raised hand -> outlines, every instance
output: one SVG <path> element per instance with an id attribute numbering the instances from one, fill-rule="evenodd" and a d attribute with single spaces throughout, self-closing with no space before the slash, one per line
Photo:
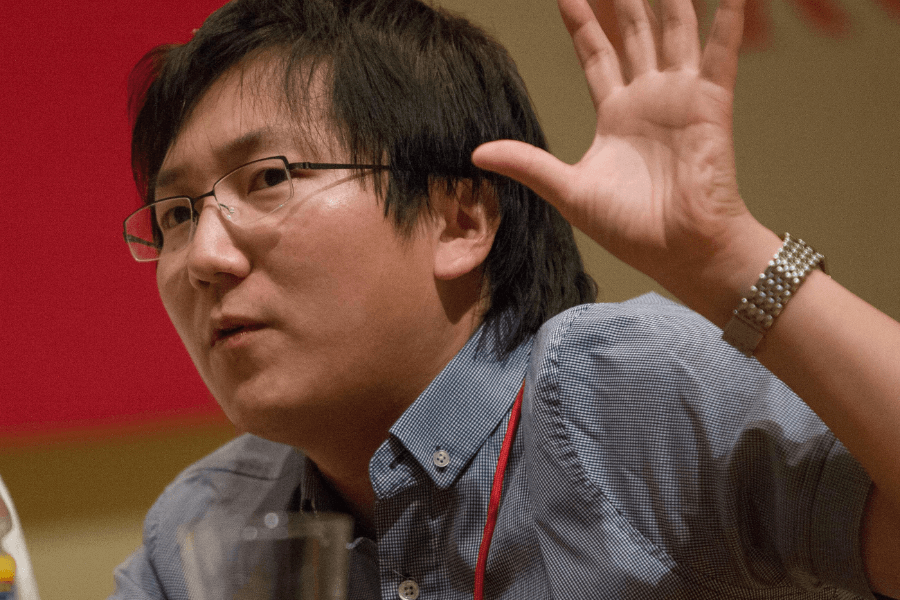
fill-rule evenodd
<path id="1" fill-rule="evenodd" d="M 645 0 L 595 0 L 614 3 L 623 49 L 619 55 L 600 26 L 600 7 L 589 7 L 587 0 L 557 0 L 587 79 L 598 119 L 593 143 L 579 162 L 569 166 L 545 152 L 520 142 L 498 141 L 480 146 L 472 156 L 477 166 L 501 173 L 526 184 L 555 206 L 571 222 L 619 258 L 651 276 L 677 295 L 700 279 L 714 281 L 732 260 L 731 255 L 745 249 L 748 230 L 770 242 L 763 255 L 770 256 L 778 246 L 777 238 L 752 219 L 738 193 L 732 139 L 732 101 L 743 22 L 743 0 L 721 0 L 706 46 L 701 49 L 696 18 L 691 0 L 660 0 L 659 20 Z"/>

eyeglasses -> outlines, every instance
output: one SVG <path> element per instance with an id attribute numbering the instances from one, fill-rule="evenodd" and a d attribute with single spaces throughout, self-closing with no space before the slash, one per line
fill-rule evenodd
<path id="1" fill-rule="evenodd" d="M 148 204 L 129 215 L 124 222 L 124 237 L 133 257 L 140 262 L 157 261 L 162 256 L 180 250 L 191 242 L 199 217 L 197 203 L 207 197 L 213 197 L 224 218 L 240 227 L 251 224 L 280 209 L 292 199 L 294 194 L 291 172 L 299 170 L 366 169 L 385 169 L 390 167 L 379 165 L 299 162 L 291 163 L 282 155 L 253 161 L 236 168 L 215 182 L 211 191 L 196 197 L 179 196 L 160 199 Z"/>

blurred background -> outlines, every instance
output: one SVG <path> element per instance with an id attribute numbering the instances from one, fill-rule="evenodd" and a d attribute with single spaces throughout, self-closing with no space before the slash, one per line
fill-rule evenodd
<path id="1" fill-rule="evenodd" d="M 105 597 L 113 590 L 112 569 L 140 544 L 142 516 L 162 489 L 181 469 L 235 435 L 195 373 L 157 298 L 152 265 L 133 263 L 121 238 L 121 220 L 139 204 L 130 179 L 126 83 L 131 66 L 155 44 L 186 41 L 219 0 L 67 3 L 43 0 L 6 6 L 1 39 L 3 62 L 0 228 L 5 279 L 2 285 L 2 370 L 0 374 L 0 470 L 19 511 L 43 600 Z M 891 316 L 900 319 L 900 100 L 900 0 L 748 0 L 747 40 L 737 90 L 735 130 L 741 191 L 752 212 L 771 229 L 801 236 L 828 256 L 832 276 Z M 574 163 L 589 144 L 594 126 L 589 97 L 553 0 L 442 0 L 439 4 L 467 15 L 493 33 L 511 50 L 529 86 L 555 154 Z M 600 301 L 619 301 L 657 287 L 582 238 L 584 255 L 601 289 Z M 694 0 L 707 23 L 716 1 Z"/>

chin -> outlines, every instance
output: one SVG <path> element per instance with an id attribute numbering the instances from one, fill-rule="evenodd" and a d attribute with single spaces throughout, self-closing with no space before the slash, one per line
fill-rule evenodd
<path id="1" fill-rule="evenodd" d="M 304 410 L 296 405 L 296 399 L 273 395 L 246 397 L 233 394 L 219 403 L 226 415 L 239 432 L 252 434 L 276 442 L 297 445 L 304 438 L 303 423 L 313 422 L 312 418 L 303 415 Z"/>
<path id="2" fill-rule="evenodd" d="M 270 411 L 240 411 L 236 414 L 226 413 L 229 418 L 239 433 L 248 433 L 271 441 L 293 445 L 298 445 L 297 433 L 291 426 L 291 420 L 280 416 L 276 412 Z"/>

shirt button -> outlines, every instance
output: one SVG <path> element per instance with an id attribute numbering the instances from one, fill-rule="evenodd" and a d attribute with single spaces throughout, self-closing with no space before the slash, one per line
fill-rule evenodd
<path id="1" fill-rule="evenodd" d="M 433 463 L 436 467 L 441 468 L 447 467 L 450 463 L 450 457 L 449 453 L 444 450 L 439 450 L 433 453 Z"/>
<path id="2" fill-rule="evenodd" d="M 419 587 L 416 582 L 410 579 L 411 580 L 406 580 L 401 583 L 398 589 L 398 595 L 401 600 L 416 600 L 419 596 Z"/>

